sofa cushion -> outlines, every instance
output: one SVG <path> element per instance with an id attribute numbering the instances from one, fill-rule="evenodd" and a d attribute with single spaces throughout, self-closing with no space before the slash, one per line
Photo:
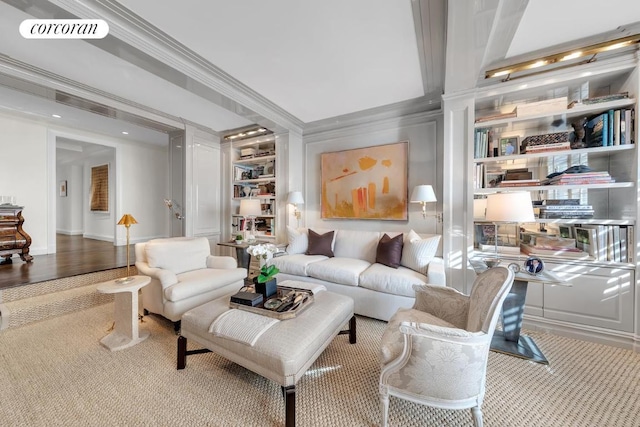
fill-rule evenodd
<path id="1" fill-rule="evenodd" d="M 177 275 L 178 283 L 164 289 L 164 297 L 170 301 L 179 301 L 217 289 L 238 281 L 242 281 L 246 276 L 246 270 L 242 268 L 228 269 L 214 269 L 206 268 L 187 272 Z"/>
<path id="2" fill-rule="evenodd" d="M 295 254 L 293 255 L 288 255 L 275 257 L 268 261 L 268 265 L 275 265 L 280 271 L 282 273 L 300 276 L 308 276 L 307 272 L 307 268 L 309 264 L 327 259 L 327 257 L 322 255 L 313 255 Z"/>
<path id="3" fill-rule="evenodd" d="M 335 232 L 331 231 L 323 234 L 319 234 L 314 231 L 310 229 L 308 231 L 309 235 L 308 240 L 308 247 L 305 255 L 323 255 L 329 257 L 333 257 L 334 253 L 332 249 L 332 245 L 334 237 Z"/>
<path id="4" fill-rule="evenodd" d="M 379 241 L 377 246 L 376 255 L 376 263 L 379 263 L 395 269 L 399 267 L 401 261 L 403 244 L 403 235 L 400 234 L 392 238 L 387 234 L 385 233 Z"/>
<path id="5" fill-rule="evenodd" d="M 336 233 L 334 253 L 335 257 L 351 258 L 364 260 L 370 263 L 375 262 L 376 254 L 376 250 L 380 236 L 380 232 L 370 231 L 344 230 L 337 230 Z"/>
<path id="6" fill-rule="evenodd" d="M 287 226 L 287 230 L 288 244 L 286 251 L 290 254 L 303 254 L 307 251 L 308 245 L 308 236 L 307 229 L 303 228 L 299 228 L 297 229 L 291 226 Z"/>
<path id="7" fill-rule="evenodd" d="M 335 257 L 312 263 L 307 266 L 307 275 L 314 278 L 340 284 L 352 286 L 358 286 L 360 274 L 370 266 L 369 262 L 363 260 L 350 258 Z"/>
<path id="8" fill-rule="evenodd" d="M 186 238 L 158 239 L 149 241 L 145 246 L 145 250 L 147 261 L 150 267 L 166 269 L 178 274 L 194 270 L 203 269 L 207 267 L 206 263 L 207 258 L 210 254 L 210 246 L 207 238 L 203 237 L 199 238 Z"/>
<path id="9" fill-rule="evenodd" d="M 429 264 L 436 254 L 441 236 L 439 235 L 431 235 L 424 238 L 418 235 L 415 231 L 411 230 L 404 239 L 404 243 L 401 261 L 401 265 L 425 275 L 427 274 L 427 269 Z"/>
<path id="10" fill-rule="evenodd" d="M 401 266 L 396 269 L 389 267 L 379 263 L 375 263 L 365 270 L 360 276 L 359 284 L 361 287 L 385 293 L 410 297 L 415 297 L 415 292 L 412 285 L 422 285 L 427 283 L 427 276 L 410 269 Z"/>

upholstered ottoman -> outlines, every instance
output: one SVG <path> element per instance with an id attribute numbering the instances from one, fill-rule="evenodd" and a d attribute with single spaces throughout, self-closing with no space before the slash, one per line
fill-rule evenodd
<path id="1" fill-rule="evenodd" d="M 280 320 L 269 326 L 251 343 L 209 332 L 214 322 L 221 315 L 229 311 L 229 295 L 190 310 L 182 315 L 181 334 L 178 338 L 178 348 L 177 369 L 185 369 L 187 355 L 212 351 L 248 369 L 281 385 L 285 399 L 285 414 L 286 426 L 295 426 L 295 386 L 298 381 L 338 333 L 349 333 L 349 340 L 352 344 L 356 342 L 356 321 L 354 315 L 354 303 L 352 298 L 322 290 L 314 294 L 314 301 L 293 319 Z M 187 351 L 187 339 L 192 339 L 207 348 Z M 239 328 L 246 332 L 247 326 L 258 322 L 239 323 Z M 296 287 L 297 282 L 287 281 L 283 286 Z M 254 314 L 235 309 L 235 313 L 224 314 Z M 343 326 L 349 321 L 349 330 L 342 331 Z M 258 316 L 267 320 L 267 316 Z"/>

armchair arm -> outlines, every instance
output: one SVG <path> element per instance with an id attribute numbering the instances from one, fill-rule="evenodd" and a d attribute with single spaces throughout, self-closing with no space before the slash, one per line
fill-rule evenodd
<path id="1" fill-rule="evenodd" d="M 228 256 L 220 256 L 208 255 L 206 262 L 207 268 L 220 269 L 234 269 L 238 267 L 237 262 L 234 257 Z"/>
<path id="2" fill-rule="evenodd" d="M 481 331 L 477 332 L 469 332 L 463 329 L 453 328 L 416 322 L 401 322 L 399 329 L 401 333 L 415 337 L 425 338 L 430 340 L 456 342 L 462 344 L 481 344 L 490 342 L 490 337 L 485 333 Z"/>
<path id="3" fill-rule="evenodd" d="M 160 282 L 163 289 L 174 284 L 178 283 L 177 277 L 172 271 L 164 269 L 159 268 L 149 267 L 148 263 L 140 261 L 136 261 L 135 265 L 139 273 L 151 277 L 152 279 L 156 279 Z"/>
<path id="4" fill-rule="evenodd" d="M 469 307 L 469 297 L 452 288 L 437 286 L 428 285 L 414 285 L 416 299 L 413 308 L 433 315 L 463 329 L 466 327 Z"/>

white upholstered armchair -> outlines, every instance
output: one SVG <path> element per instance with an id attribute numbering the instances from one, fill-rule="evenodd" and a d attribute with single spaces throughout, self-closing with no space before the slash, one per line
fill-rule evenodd
<path id="1" fill-rule="evenodd" d="M 514 273 L 505 267 L 497 267 L 485 271 L 476 278 L 470 296 L 465 295 L 452 288 L 437 286 L 415 286 L 416 300 L 413 309 L 401 309 L 391 318 L 382 337 L 380 391 L 382 407 L 383 426 L 387 426 L 389 402 L 389 396 L 394 396 L 434 407 L 449 409 L 462 409 L 471 408 L 474 424 L 479 427 L 483 426 L 481 407 L 485 391 L 486 369 L 490 344 L 500 313 L 502 305 L 514 281 Z"/>

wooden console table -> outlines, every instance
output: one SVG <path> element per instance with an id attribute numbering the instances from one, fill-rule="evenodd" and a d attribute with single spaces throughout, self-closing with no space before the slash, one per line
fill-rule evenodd
<path id="1" fill-rule="evenodd" d="M 17 253 L 24 262 L 31 262 L 33 258 L 29 253 L 29 249 L 32 239 L 22 228 L 24 221 L 22 214 L 23 207 L 21 206 L 4 204 L 0 206 L 0 257 L 4 257 L 0 264 L 12 264 L 12 254 Z"/>

